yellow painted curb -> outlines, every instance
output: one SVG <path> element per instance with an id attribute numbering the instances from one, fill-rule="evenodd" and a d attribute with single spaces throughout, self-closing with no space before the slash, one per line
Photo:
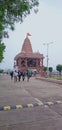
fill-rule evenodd
<path id="1" fill-rule="evenodd" d="M 28 107 L 33 107 L 33 104 L 27 104 Z"/>
<path id="2" fill-rule="evenodd" d="M 48 104 L 49 105 L 53 105 L 55 103 L 51 102 L 47 102 Z"/>
<path id="3" fill-rule="evenodd" d="M 62 104 L 62 101 L 56 101 L 56 103 L 61 104 Z"/>
<path id="4" fill-rule="evenodd" d="M 16 105 L 17 110 L 18 109 L 23 108 L 22 105 Z"/>
<path id="5" fill-rule="evenodd" d="M 3 109 L 6 110 L 10 110 L 12 108 L 9 106 L 4 106 Z"/>

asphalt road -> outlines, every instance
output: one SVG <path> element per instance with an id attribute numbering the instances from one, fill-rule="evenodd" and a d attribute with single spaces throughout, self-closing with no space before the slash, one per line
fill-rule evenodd
<path id="1" fill-rule="evenodd" d="M 23 104 L 24 105 L 28 104 L 43 103 L 43 105 L 35 106 L 35 105 L 28 107 L 26 107 L 19 109 L 1 110 L 0 113 L 0 130 L 62 130 L 62 85 L 57 84 L 48 82 L 45 82 L 41 80 L 36 80 L 36 79 L 32 77 L 28 83 L 26 78 L 24 82 L 23 83 L 22 78 L 20 82 L 18 82 L 14 83 L 13 79 L 11 82 L 10 76 L 3 75 L 1 76 L 0 77 L 0 106 L 11 106 Z M 50 104 L 51 105 L 47 105 L 48 101 Z"/>

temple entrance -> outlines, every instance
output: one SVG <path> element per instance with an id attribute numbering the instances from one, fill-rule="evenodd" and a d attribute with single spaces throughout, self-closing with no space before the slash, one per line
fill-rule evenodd
<path id="1" fill-rule="evenodd" d="M 36 58 L 35 60 L 33 59 L 28 59 L 27 62 L 27 66 L 30 67 L 36 67 Z"/>

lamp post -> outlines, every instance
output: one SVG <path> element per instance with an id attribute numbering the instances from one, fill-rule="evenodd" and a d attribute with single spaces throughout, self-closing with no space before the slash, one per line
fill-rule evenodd
<path id="1" fill-rule="evenodd" d="M 47 56 L 47 77 L 49 75 L 49 71 L 48 67 L 49 63 L 48 65 L 49 56 L 48 53 L 49 49 L 49 45 L 53 43 L 54 42 L 50 42 L 48 43 L 44 43 L 42 44 L 47 46 L 47 53 L 46 58 Z"/>

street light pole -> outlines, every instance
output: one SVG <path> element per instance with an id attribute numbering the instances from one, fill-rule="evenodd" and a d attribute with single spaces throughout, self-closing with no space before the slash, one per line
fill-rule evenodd
<path id="1" fill-rule="evenodd" d="M 49 63 L 48 65 L 49 56 L 48 53 L 49 49 L 49 45 L 53 43 L 54 42 L 50 42 L 48 43 L 44 43 L 42 44 L 47 46 L 47 53 L 46 58 L 47 56 L 47 77 L 49 75 L 49 71 L 48 67 Z"/>

